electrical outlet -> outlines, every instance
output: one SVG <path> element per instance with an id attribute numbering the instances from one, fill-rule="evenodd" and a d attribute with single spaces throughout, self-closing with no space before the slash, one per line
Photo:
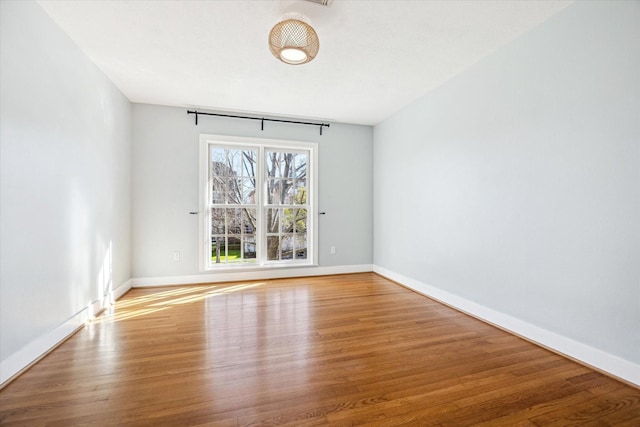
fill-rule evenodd
<path id="1" fill-rule="evenodd" d="M 176 261 L 180 261 L 180 252 L 176 251 L 174 252 L 173 253 L 173 260 Z"/>
<path id="2" fill-rule="evenodd" d="M 335 246 L 331 246 L 330 248 L 330 252 L 331 254 L 335 254 L 336 252 L 336 248 Z"/>

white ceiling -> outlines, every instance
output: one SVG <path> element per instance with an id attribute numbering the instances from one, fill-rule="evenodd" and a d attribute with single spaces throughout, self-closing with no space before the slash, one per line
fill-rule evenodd
<path id="1" fill-rule="evenodd" d="M 47 1 L 38 2 L 41 6 L 132 102 L 282 116 L 371 125 L 378 123 L 497 49 L 566 7 L 571 1 L 372 1 L 336 0 L 328 7 L 305 1 L 256 0 L 250 1 Z M 267 45 L 268 32 L 284 13 L 306 14 L 320 37 L 320 52 L 312 62 L 297 66 L 283 64 L 272 56 Z"/>

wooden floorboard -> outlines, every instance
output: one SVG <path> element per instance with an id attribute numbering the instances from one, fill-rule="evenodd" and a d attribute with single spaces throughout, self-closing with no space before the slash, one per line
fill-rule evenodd
<path id="1" fill-rule="evenodd" d="M 175 287 L 133 289 L 107 311 L 0 391 L 0 425 L 34 426 L 111 425 L 126 426 L 280 426 L 357 425 L 384 426 L 640 426 L 640 389 L 636 389 L 447 307 L 371 273 L 347 275 Z"/>

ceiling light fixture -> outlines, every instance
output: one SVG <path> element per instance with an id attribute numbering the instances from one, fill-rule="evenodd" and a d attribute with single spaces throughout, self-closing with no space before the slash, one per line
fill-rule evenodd
<path id="1" fill-rule="evenodd" d="M 319 39 L 314 29 L 308 24 L 298 19 L 285 19 L 274 26 L 270 32 L 269 37 L 269 46 L 271 51 L 274 56 L 283 62 L 293 65 L 298 65 L 307 63 L 315 58 L 319 50 Z"/>

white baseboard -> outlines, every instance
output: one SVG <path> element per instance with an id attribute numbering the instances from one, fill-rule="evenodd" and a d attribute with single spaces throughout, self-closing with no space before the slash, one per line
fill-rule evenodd
<path id="1" fill-rule="evenodd" d="M 373 272 L 397 282 L 404 286 L 474 317 L 499 327 L 540 345 L 632 384 L 640 387 L 640 366 L 629 361 L 558 334 L 536 326 L 511 316 L 429 285 L 378 266 L 374 264 Z"/>
<path id="2" fill-rule="evenodd" d="M 112 301 L 116 301 L 132 288 L 132 280 L 130 279 L 112 291 L 113 297 Z"/>
<path id="3" fill-rule="evenodd" d="M 210 283 L 270 279 L 313 276 L 367 272 L 373 271 L 373 266 L 369 264 L 357 265 L 331 266 L 324 267 L 320 266 L 315 266 L 295 268 L 276 268 L 237 272 L 222 271 L 196 275 L 160 277 L 134 278 L 130 280 L 133 288 L 193 284 Z"/>
<path id="4" fill-rule="evenodd" d="M 0 389 L 9 381 L 31 366 L 72 335 L 81 328 L 98 313 L 104 308 L 106 308 L 131 288 L 131 280 L 129 280 L 117 288 L 107 293 L 100 299 L 89 304 L 73 316 L 51 331 L 30 342 L 24 347 L 4 360 L 0 362 Z"/>

